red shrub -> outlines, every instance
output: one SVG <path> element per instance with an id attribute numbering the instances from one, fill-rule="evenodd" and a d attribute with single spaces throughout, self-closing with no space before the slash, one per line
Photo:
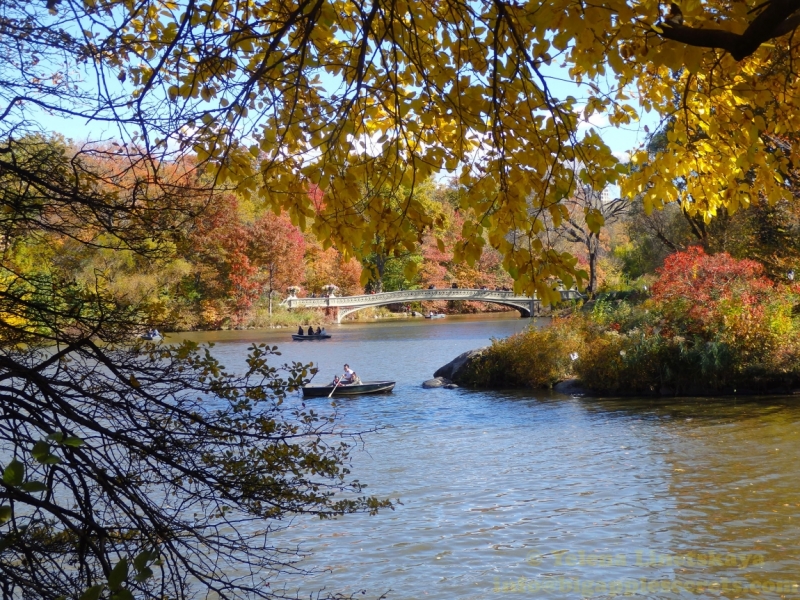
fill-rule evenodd
<path id="1" fill-rule="evenodd" d="M 727 252 L 709 256 L 699 247 L 693 247 L 686 251 L 675 253 L 666 259 L 658 280 L 653 286 L 653 299 L 656 308 L 667 318 L 669 327 L 675 332 L 701 336 L 707 340 L 713 339 L 724 340 L 729 343 L 753 343 L 759 332 L 764 330 L 766 313 L 765 308 L 775 290 L 774 284 L 763 275 L 763 266 L 754 261 L 733 259 Z"/>

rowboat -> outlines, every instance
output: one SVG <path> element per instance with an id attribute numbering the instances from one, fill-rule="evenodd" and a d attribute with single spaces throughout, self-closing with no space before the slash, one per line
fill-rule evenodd
<path id="1" fill-rule="evenodd" d="M 350 396 L 381 393 L 387 393 L 392 391 L 396 382 L 392 381 L 366 381 L 359 384 L 349 385 L 342 385 L 336 386 L 335 391 L 333 385 L 307 385 L 302 388 L 303 397 L 328 397 L 333 390 L 333 396 Z"/>
<path id="2" fill-rule="evenodd" d="M 322 334 L 306 335 L 292 334 L 292 339 L 295 341 L 318 340 L 328 339 L 331 338 L 331 334 Z"/>

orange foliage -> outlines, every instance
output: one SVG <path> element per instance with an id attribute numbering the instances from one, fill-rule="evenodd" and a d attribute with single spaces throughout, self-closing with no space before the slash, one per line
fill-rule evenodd
<path id="1" fill-rule="evenodd" d="M 364 293 L 360 283 L 362 268 L 359 262 L 353 258 L 345 261 L 340 253 L 334 247 L 323 250 L 321 244 L 308 235 L 306 241 L 305 266 L 305 290 L 308 295 L 312 293 L 319 294 L 323 292 L 322 287 L 331 283 L 339 288 L 338 295 L 354 295 Z"/>
<path id="2" fill-rule="evenodd" d="M 483 288 L 495 289 L 510 288 L 513 284 L 512 278 L 503 270 L 500 252 L 487 245 L 478 261 L 473 265 L 454 262 L 453 251 L 456 245 L 464 242 L 460 233 L 466 218 L 461 211 L 450 211 L 447 229 L 434 234 L 429 232 L 424 238 L 421 250 L 423 259 L 420 269 L 420 279 L 422 286 L 426 288 L 432 285 L 438 288 L 448 288 L 454 285 L 460 288 Z M 492 310 L 506 310 L 495 305 L 468 302 L 459 308 L 467 311 Z M 437 310 L 446 310 L 448 302 L 433 303 Z M 444 252 L 439 248 L 436 239 L 437 235 L 444 243 Z M 442 205 L 446 211 L 448 205 Z"/>

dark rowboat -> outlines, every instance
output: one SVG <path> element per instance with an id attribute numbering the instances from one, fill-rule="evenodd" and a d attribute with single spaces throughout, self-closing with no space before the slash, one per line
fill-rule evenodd
<path id="1" fill-rule="evenodd" d="M 332 336 L 329 334 L 324 334 L 304 335 L 292 334 L 292 339 L 296 341 L 315 340 L 329 339 Z"/>
<path id="2" fill-rule="evenodd" d="M 354 385 L 338 385 L 335 390 L 333 385 L 307 385 L 302 388 L 303 397 L 328 397 L 333 389 L 333 396 L 348 396 L 391 392 L 395 385 L 395 381 L 367 381 Z"/>

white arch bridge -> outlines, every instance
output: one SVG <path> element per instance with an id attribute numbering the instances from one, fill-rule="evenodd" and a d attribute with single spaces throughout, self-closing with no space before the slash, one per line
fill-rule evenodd
<path id="1" fill-rule="evenodd" d="M 292 295 L 280 303 L 290 309 L 299 308 L 336 308 L 337 323 L 341 323 L 342 319 L 348 315 L 365 308 L 406 302 L 454 300 L 488 302 L 507 306 L 517 309 L 523 317 L 532 317 L 538 313 L 540 302 L 537 298 L 517 295 L 510 291 L 478 289 L 445 288 L 434 289 L 409 290 L 340 297 L 334 296 L 311 298 L 298 298 Z M 577 299 L 583 297 L 577 290 L 561 290 L 562 300 Z"/>

